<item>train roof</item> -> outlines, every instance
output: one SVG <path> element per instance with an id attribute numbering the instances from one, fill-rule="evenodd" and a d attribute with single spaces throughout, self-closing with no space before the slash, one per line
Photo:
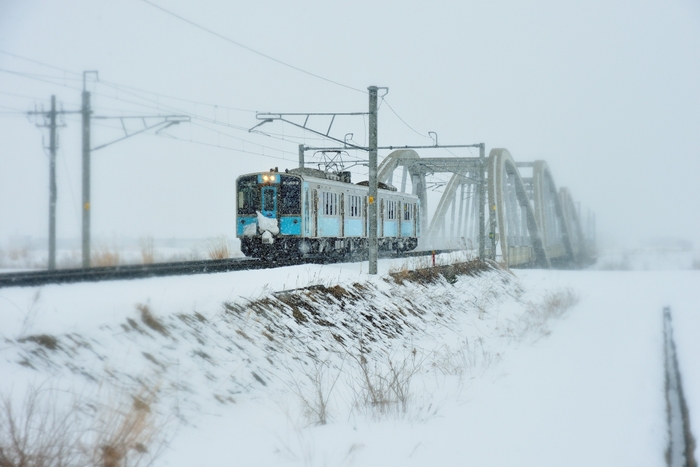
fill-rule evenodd
<path id="1" fill-rule="evenodd" d="M 334 181 L 351 184 L 352 185 L 350 172 L 345 172 L 333 173 L 324 171 L 317 169 L 304 167 L 306 168 L 299 168 L 287 169 L 284 173 L 296 175 L 300 175 L 305 177 L 322 179 Z M 378 182 L 378 189 L 395 192 L 398 192 L 397 188 L 391 185 L 380 182 Z M 355 184 L 359 186 L 369 186 L 369 181 L 365 180 Z M 273 170 L 270 172 L 278 172 L 277 170 Z M 244 176 L 254 175 L 252 174 L 248 174 Z"/>

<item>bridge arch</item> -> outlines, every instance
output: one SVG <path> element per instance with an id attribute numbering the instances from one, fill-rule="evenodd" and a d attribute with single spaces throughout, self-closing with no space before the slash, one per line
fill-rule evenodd
<path id="1" fill-rule="evenodd" d="M 562 187 L 559 191 L 559 196 L 565 221 L 571 240 L 574 261 L 580 265 L 587 263 L 590 258 L 586 246 L 586 240 L 584 236 L 578 213 L 568 188 Z"/>
<path id="2" fill-rule="evenodd" d="M 565 218 L 560 197 L 547 163 L 541 159 L 532 163 L 532 195 L 535 216 L 546 251 L 551 263 L 568 264 L 574 261 L 574 255 L 568 225 Z"/>
<path id="3" fill-rule="evenodd" d="M 495 255 L 499 249 L 503 262 L 509 266 L 531 265 L 548 268 L 550 263 L 539 229 L 535 214 L 529 199 L 528 194 L 515 162 L 508 150 L 501 148 L 491 149 L 489 156 L 488 190 L 491 224 L 492 248 Z"/>

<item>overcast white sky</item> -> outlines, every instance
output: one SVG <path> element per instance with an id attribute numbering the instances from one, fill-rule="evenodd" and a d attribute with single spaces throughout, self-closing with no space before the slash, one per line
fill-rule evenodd
<path id="1" fill-rule="evenodd" d="M 543 1 L 331 2 L 327 1 L 265 2 L 152 0 L 179 15 L 277 59 L 361 91 L 372 85 L 390 87 L 387 101 L 412 129 L 400 121 L 385 104 L 380 108 L 379 145 L 430 144 L 427 131 L 436 131 L 442 144 L 486 142 L 487 148 L 506 147 L 518 161 L 546 159 L 559 186 L 568 186 L 576 200 L 596 211 L 600 236 L 625 242 L 667 235 L 700 243 L 700 4 L 690 0 L 658 0 L 565 2 Z M 152 115 L 182 112 L 199 116 L 192 123 L 173 126 L 158 136 L 145 133 L 93 153 L 92 192 L 93 233 L 98 236 L 204 237 L 234 233 L 234 179 L 245 172 L 296 166 L 297 143 L 321 143 L 279 123 L 263 128 L 289 141 L 244 132 L 256 123 L 254 111 L 367 111 L 367 94 L 326 82 L 271 61 L 175 18 L 140 0 L 0 0 L 0 244 L 11 235 L 47 236 L 48 222 L 48 161 L 41 143 L 49 136 L 20 113 L 47 104 L 53 93 L 66 110 L 79 109 L 82 70 L 99 70 L 99 83 L 89 82 L 95 115 Z M 80 236 L 80 117 L 66 115 L 61 133 L 58 160 L 58 236 L 65 238 Z M 94 121 L 93 146 L 122 136 L 119 120 Z M 337 119 L 332 132 L 338 138 L 351 131 L 359 143 L 366 138 L 363 119 Z M 29 58 L 67 71 L 50 68 L 17 57 Z M 129 90 L 126 86 L 153 92 L 149 94 Z M 425 151 L 424 156 L 447 154 Z"/>

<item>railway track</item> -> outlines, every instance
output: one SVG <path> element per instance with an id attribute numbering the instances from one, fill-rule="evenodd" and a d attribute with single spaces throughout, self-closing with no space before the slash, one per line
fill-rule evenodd
<path id="1" fill-rule="evenodd" d="M 696 442 L 691 431 L 689 412 L 684 393 L 673 334 L 672 320 L 670 307 L 665 307 L 663 311 L 664 333 L 665 383 L 668 431 L 668 446 L 665 454 L 667 467 L 698 467 L 694 455 Z"/>
<path id="2" fill-rule="evenodd" d="M 345 262 L 350 260 L 341 258 L 316 257 L 302 260 L 289 260 L 265 261 L 248 258 L 235 258 L 227 259 L 161 263 L 142 265 L 126 265 L 107 267 L 64 269 L 49 271 L 26 271 L 0 274 L 0 287 L 35 286 L 50 284 L 63 284 L 68 283 L 136 279 L 155 277 L 217 273 L 246 270 L 267 269 L 302 264 Z M 433 251 L 414 251 L 400 254 L 384 255 L 379 257 L 411 257 L 432 255 Z M 436 254 L 455 250 L 435 250 Z"/>

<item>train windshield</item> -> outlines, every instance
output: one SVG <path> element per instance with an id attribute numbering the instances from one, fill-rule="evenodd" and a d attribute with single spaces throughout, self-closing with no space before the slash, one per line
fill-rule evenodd
<path id="1" fill-rule="evenodd" d="M 255 215 L 261 208 L 260 189 L 257 180 L 257 176 L 252 176 L 248 177 L 241 177 L 238 181 L 238 215 Z"/>
<path id="2" fill-rule="evenodd" d="M 290 176 L 282 175 L 281 177 L 280 190 L 280 214 L 301 214 L 301 209 L 300 199 L 301 197 L 301 181 L 299 178 Z"/>

